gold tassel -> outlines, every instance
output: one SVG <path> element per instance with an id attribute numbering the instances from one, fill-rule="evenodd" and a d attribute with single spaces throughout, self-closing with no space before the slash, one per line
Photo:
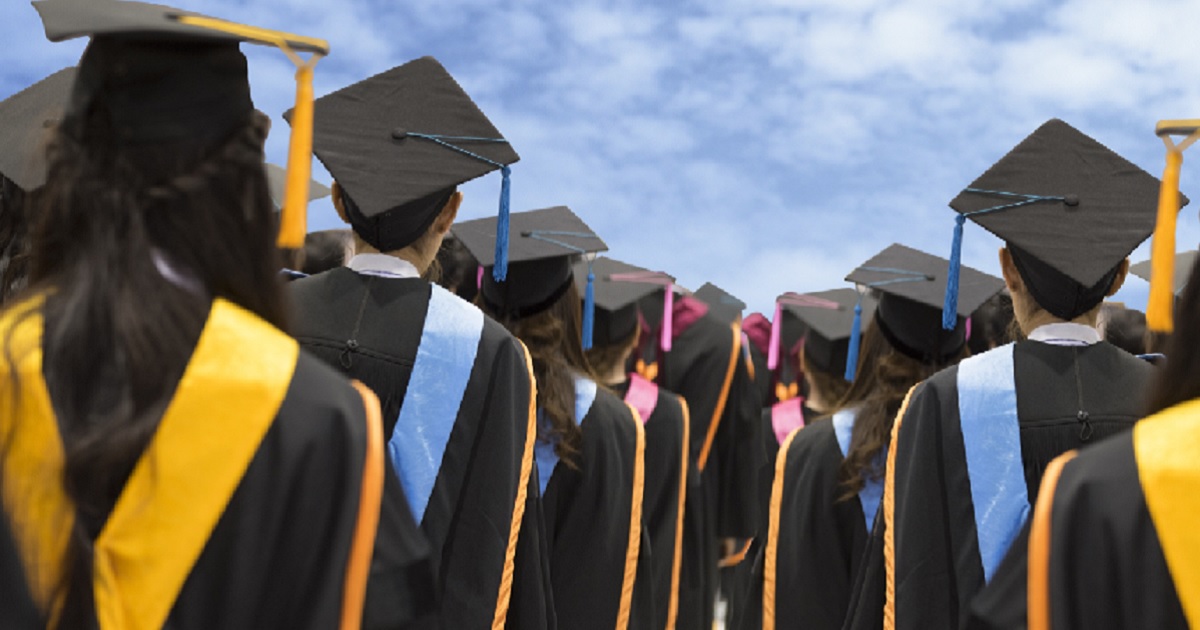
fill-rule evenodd
<path id="1" fill-rule="evenodd" d="M 1169 333 L 1173 331 L 1175 237 L 1177 214 L 1179 210 L 1179 182 L 1183 157 L 1182 152 L 1172 145 L 1168 149 L 1165 169 L 1161 185 L 1156 225 L 1152 246 L 1151 265 L 1151 288 L 1146 312 L 1147 326 L 1154 332 Z"/>
<path id="2" fill-rule="evenodd" d="M 292 130 L 290 141 L 286 184 L 277 243 L 280 248 L 297 249 L 303 247 L 307 230 L 307 209 L 311 176 L 312 143 L 314 110 L 312 81 L 313 75 L 313 61 L 299 66 L 296 75 L 297 89 L 291 124 Z"/>

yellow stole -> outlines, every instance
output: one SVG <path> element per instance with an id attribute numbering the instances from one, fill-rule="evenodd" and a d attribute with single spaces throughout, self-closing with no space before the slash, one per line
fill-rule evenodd
<path id="1" fill-rule="evenodd" d="M 94 590 L 97 615 L 102 630 L 162 628 L 184 583 L 277 414 L 293 375 L 299 350 L 295 341 L 254 315 L 226 301 L 216 300 L 183 376 L 155 434 L 134 469 L 94 547 Z M 0 320 L 0 347 L 11 350 L 21 391 L 12 391 L 8 361 L 0 360 L 0 408 L 17 412 L 0 414 L 0 436 L 5 448 L 3 497 L 36 602 L 53 617 L 61 603 L 58 588 L 75 511 L 62 487 L 64 451 L 42 373 L 40 299 L 11 308 Z"/>
<path id="2" fill-rule="evenodd" d="M 1200 530 L 1196 527 L 1195 497 L 1200 485 L 1200 462 L 1196 459 L 1200 450 L 1200 400 L 1193 400 L 1175 406 L 1139 422 L 1133 430 L 1134 450 L 1143 493 L 1188 622 L 1191 627 L 1200 627 Z"/>

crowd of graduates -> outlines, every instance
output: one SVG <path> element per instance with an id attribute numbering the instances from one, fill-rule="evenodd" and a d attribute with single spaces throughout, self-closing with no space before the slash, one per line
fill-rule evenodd
<path id="1" fill-rule="evenodd" d="M 780 294 L 772 314 L 747 313 L 740 299 L 711 283 L 690 292 L 670 274 L 609 257 L 604 240 L 569 206 L 514 212 L 508 200 L 518 153 L 437 59 L 413 60 L 313 100 L 312 73 L 327 43 L 160 6 L 120 0 L 34 1 L 51 41 L 91 37 L 81 60 L 0 103 L 0 629 L 268 628 L 805 629 L 1200 628 L 1200 534 L 1193 523 L 1200 480 L 1200 283 L 1187 283 L 1198 258 L 1173 247 L 1183 152 L 1200 133 L 1200 120 L 1159 123 L 1168 161 L 1162 182 L 1062 120 L 1049 120 L 1012 147 L 997 147 L 997 162 L 949 203 L 954 242 L 946 258 L 893 242 L 847 274 L 844 286 Z M 263 147 L 271 119 L 251 102 L 243 42 L 278 47 L 298 65 L 296 106 L 282 114 L 292 133 L 288 169 L 264 164 Z M 999 278 L 959 263 L 967 219 L 1000 236 Z M 460 222 L 461 184 L 498 171 L 499 213 Z M 306 234 L 306 205 L 328 195 L 347 229 Z M 1132 274 L 1153 280 L 1147 313 L 1108 301 Z M 1154 234 L 1153 260 L 1131 267 L 1128 255 Z M 313 155 L 334 177 L 329 189 L 309 180 Z"/>

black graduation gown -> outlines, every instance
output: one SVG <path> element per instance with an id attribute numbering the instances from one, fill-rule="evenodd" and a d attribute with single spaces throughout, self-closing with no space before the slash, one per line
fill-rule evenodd
<path id="1" fill-rule="evenodd" d="M 1067 463 L 1054 490 L 1049 557 L 1049 597 L 1052 628 L 1057 630 L 1086 629 L 1185 629 L 1189 627 L 1163 552 L 1156 526 L 1148 509 L 1135 456 L 1132 433 L 1125 433 L 1083 450 L 1079 456 Z M 972 603 L 967 629 L 1026 628 L 1028 601 L 1027 587 L 1029 553 L 1034 553 L 1028 543 L 1030 529 L 1028 524 L 992 581 Z"/>
<path id="2" fill-rule="evenodd" d="M 682 398 L 661 388 L 657 388 L 657 401 L 649 418 L 643 418 L 645 438 L 645 473 L 643 503 L 643 518 L 650 547 L 650 557 L 656 620 L 653 628 L 671 629 L 678 614 L 678 584 L 680 579 L 682 552 L 682 499 L 686 497 L 686 469 L 688 454 L 686 438 L 688 425 L 685 403 Z M 613 387 L 614 392 L 623 398 L 627 395 L 631 383 L 627 381 Z"/>
<path id="3" fill-rule="evenodd" d="M 169 410 L 146 450 L 158 449 L 165 431 L 180 436 L 182 426 L 193 435 L 220 426 L 225 442 L 220 449 L 175 439 L 172 451 L 153 450 L 157 458 L 134 470 L 124 492 L 94 543 L 111 534 L 124 543 L 104 552 L 104 564 L 115 563 L 114 583 L 96 579 L 127 614 L 151 600 L 162 606 L 164 626 L 177 630 L 223 628 L 339 628 L 350 558 L 359 534 L 366 534 L 360 512 L 368 429 L 363 397 L 343 379 L 319 361 L 300 350 L 290 375 L 267 392 L 256 376 L 230 375 L 232 365 L 247 364 L 251 374 L 274 359 L 261 355 L 264 323 L 241 310 L 226 327 L 216 326 L 212 315 Z M 383 486 L 362 618 L 362 628 L 427 628 L 436 610 L 429 548 L 410 513 L 402 491 L 386 468 L 382 450 L 375 452 Z M 188 513 L 197 489 L 207 490 L 213 474 L 222 470 L 234 451 L 250 458 L 217 515 Z M 35 476 L 25 476 L 14 497 L 30 491 L 63 498 L 66 511 L 51 512 L 55 521 L 32 521 L 19 503 L 4 505 L 15 527 L 39 527 L 57 531 L 70 526 L 73 510 L 61 489 L 40 484 Z M 213 518 L 215 523 L 205 537 L 191 539 L 198 554 L 190 564 L 166 564 L 158 558 L 168 546 L 181 548 L 180 527 L 161 525 L 195 517 Z M 250 397 L 279 395 L 282 402 L 269 408 L 260 442 L 246 441 L 229 433 L 252 419 L 244 406 Z M 186 396 L 194 413 L 208 390 L 224 401 L 226 416 L 205 418 L 182 413 L 166 419 Z M 21 395 L 36 401 L 40 377 L 23 371 Z M 188 504 L 179 504 L 168 482 L 189 476 Z M 27 546 L 22 552 L 41 566 L 64 566 Z M 140 590 L 179 579 L 178 589 L 148 595 Z M 272 349 L 295 343 L 272 328 Z M 193 477 L 172 461 L 186 460 L 204 477 Z M 144 492 L 125 502 L 131 487 L 159 493 L 142 500 Z M 224 353 L 201 352 L 207 341 L 225 347 Z M 20 421 L 54 423 L 54 419 L 26 414 Z M 119 566 L 135 566 L 134 576 L 122 575 Z M 19 601 L 7 588 L 0 601 Z M 128 508 L 149 500 L 147 511 Z M 203 389 L 204 383 L 220 382 L 220 389 Z M 144 540 L 155 540 L 153 548 L 137 547 Z M 20 440 L 18 433 L 6 433 L 6 439 Z M 248 317 L 257 322 L 247 329 Z"/>
<path id="4" fill-rule="evenodd" d="M 558 622 L 563 628 L 604 630 L 645 629 L 656 628 L 650 553 L 642 508 L 644 485 L 644 430 L 623 401 L 601 388 L 580 424 L 582 447 L 572 465 L 551 456 L 551 470 L 542 499 L 550 558 L 550 573 Z M 549 444 L 542 443 L 539 450 L 539 469 L 544 469 Z M 638 531 L 630 532 L 634 523 Z"/>
<path id="5" fill-rule="evenodd" d="M 958 408 L 957 366 L 944 370 L 915 388 L 902 418 L 895 451 L 895 524 L 895 629 L 955 628 L 964 622 L 971 601 L 985 585 Z M 1127 430 L 1141 414 L 1141 395 L 1153 373 L 1153 367 L 1105 341 L 1086 347 L 1057 346 L 1035 341 L 1026 341 L 990 352 L 1013 352 L 1022 463 L 1030 506 L 1034 504 L 1041 476 L 1052 459 L 1067 451 Z M 888 560 L 884 551 L 886 500 L 876 521 L 857 581 L 846 629 L 883 628 Z"/>
<path id="6" fill-rule="evenodd" d="M 662 321 L 663 295 L 659 293 L 643 299 L 640 304 L 651 333 L 644 336 L 642 360 L 658 365 L 655 382 L 685 398 L 691 417 L 691 458 L 687 502 L 684 511 L 683 580 L 679 596 L 679 618 L 675 626 L 681 630 L 709 630 L 712 626 L 721 538 L 753 538 L 757 533 L 757 479 L 762 451 L 758 435 L 761 404 L 742 353 L 742 336 L 738 323 L 725 324 L 708 313 L 681 326 L 689 297 L 675 300 L 674 342 L 666 357 L 658 356 L 657 342 Z"/>
<path id="7" fill-rule="evenodd" d="M 543 524 L 538 518 L 521 518 L 537 503 L 538 487 L 532 470 L 531 414 L 532 376 L 524 347 L 497 323 L 482 316 L 482 330 L 464 392 L 421 392 L 428 396 L 462 395 L 453 427 L 437 427 L 448 435 L 420 525 L 431 545 L 439 573 L 438 593 L 441 604 L 441 623 L 446 627 L 490 627 L 512 583 L 506 619 L 509 627 L 532 628 L 553 627 L 552 604 L 540 549 Z M 289 283 L 294 310 L 293 333 L 304 347 L 347 376 L 359 380 L 378 394 L 383 411 L 385 439 L 391 439 L 405 402 L 431 304 L 432 285 L 424 280 L 367 276 L 343 267 Z M 519 540 L 511 577 L 504 576 L 512 524 L 520 517 Z M 514 509 L 520 491 L 525 491 L 524 511 Z M 519 481 L 523 473 L 529 477 L 523 489 Z M 418 439 L 410 433 L 396 439 Z"/>

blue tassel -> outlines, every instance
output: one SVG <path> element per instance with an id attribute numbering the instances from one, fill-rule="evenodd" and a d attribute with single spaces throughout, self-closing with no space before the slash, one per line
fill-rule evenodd
<path id="1" fill-rule="evenodd" d="M 502 184 L 500 197 L 493 272 L 493 277 L 496 282 L 504 282 L 507 276 L 510 212 L 510 181 L 511 169 L 507 165 L 501 168 L 502 178 Z"/>
<path id="2" fill-rule="evenodd" d="M 957 319 L 960 267 L 961 269 L 961 251 L 964 225 L 967 217 L 963 213 L 955 217 L 955 225 L 948 271 L 945 298 L 942 317 L 942 325 L 944 330 L 951 331 L 956 328 Z"/>
<path id="3" fill-rule="evenodd" d="M 849 343 L 844 376 L 844 381 L 853 382 L 855 378 L 859 352 L 861 336 L 862 314 L 861 293 L 854 309 L 855 314 Z"/>
<path id="4" fill-rule="evenodd" d="M 594 283 L 595 278 L 592 268 L 590 261 L 585 292 L 584 307 L 582 327 L 582 346 L 584 350 L 591 350 L 593 343 L 594 320 L 595 310 Z"/>

